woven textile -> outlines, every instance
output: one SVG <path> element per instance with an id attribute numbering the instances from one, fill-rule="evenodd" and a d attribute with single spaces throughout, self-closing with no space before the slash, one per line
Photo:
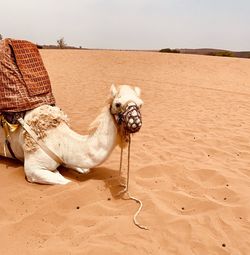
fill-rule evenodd
<path id="1" fill-rule="evenodd" d="M 55 100 L 51 90 L 51 86 L 48 74 L 45 68 L 36 45 L 32 44 L 31 42 L 20 40 L 5 39 L 5 40 L 0 41 L 0 112 L 19 112 L 29 110 L 45 104 L 55 104 Z"/>

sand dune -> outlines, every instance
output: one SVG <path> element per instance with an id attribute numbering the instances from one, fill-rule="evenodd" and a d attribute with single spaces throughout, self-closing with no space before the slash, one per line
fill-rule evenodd
<path id="1" fill-rule="evenodd" d="M 0 158 L 0 192 L 1 196 L 0 215 L 0 254 L 40 255 L 93 254 L 137 254 L 198 255 L 202 254 L 217 255 L 250 255 L 250 99 L 250 60 L 242 59 L 173 54 L 164 54 L 144 52 L 54 50 L 42 50 L 41 53 L 50 76 L 57 103 L 70 117 L 72 127 L 78 132 L 84 134 L 104 103 L 112 83 L 135 85 L 141 87 L 144 104 L 142 111 L 143 117 L 143 126 L 140 132 L 132 137 L 132 147 L 130 192 L 142 200 L 145 205 L 137 220 L 149 227 L 149 231 L 140 230 L 132 223 L 132 218 L 138 206 L 135 202 L 117 199 L 114 195 L 117 190 L 117 176 L 119 164 L 119 150 L 115 149 L 108 161 L 84 176 L 62 168 L 62 173 L 74 182 L 65 186 L 51 186 L 32 184 L 25 181 L 22 164 L 12 160 Z"/>

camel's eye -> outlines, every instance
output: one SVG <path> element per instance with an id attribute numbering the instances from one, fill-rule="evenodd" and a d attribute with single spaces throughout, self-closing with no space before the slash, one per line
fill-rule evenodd
<path id="1" fill-rule="evenodd" d="M 121 107 L 121 103 L 117 102 L 118 103 L 115 103 L 116 108 L 120 108 Z"/>

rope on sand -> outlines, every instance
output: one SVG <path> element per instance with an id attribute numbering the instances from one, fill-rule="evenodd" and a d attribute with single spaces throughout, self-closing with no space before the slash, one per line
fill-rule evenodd
<path id="1" fill-rule="evenodd" d="M 121 177 L 122 162 L 123 156 L 123 147 L 122 145 L 121 152 L 120 160 L 119 179 L 120 185 L 124 187 L 124 189 L 122 190 L 117 194 L 118 196 L 122 194 L 127 194 L 128 198 L 124 198 L 122 199 L 129 200 L 133 200 L 140 204 L 140 206 L 134 215 L 133 220 L 134 224 L 138 227 L 145 230 L 149 230 L 149 228 L 145 226 L 140 224 L 136 219 L 141 210 L 142 210 L 143 204 L 141 200 L 135 197 L 130 195 L 128 191 L 129 182 L 130 166 L 130 152 L 131 138 L 129 134 L 128 136 L 128 153 L 127 172 L 127 176 L 126 185 L 122 184 L 120 179 Z"/>
<path id="2" fill-rule="evenodd" d="M 143 205 L 142 201 L 130 195 L 128 191 L 127 194 L 130 200 L 133 200 L 140 204 L 140 206 L 136 213 L 134 215 L 133 220 L 134 224 L 140 228 L 145 230 L 149 230 L 150 229 L 146 226 L 139 224 L 137 220 L 136 219 L 136 218 L 140 212 L 143 206 Z"/>

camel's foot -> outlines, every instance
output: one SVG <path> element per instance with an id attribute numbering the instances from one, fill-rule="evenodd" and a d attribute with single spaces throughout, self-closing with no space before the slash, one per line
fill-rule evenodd
<path id="1" fill-rule="evenodd" d="M 33 183 L 48 184 L 59 184 L 63 185 L 68 183 L 71 182 L 71 181 L 65 178 L 60 174 L 58 170 L 53 171 L 42 169 L 38 169 L 34 170 L 25 170 L 26 176 L 28 181 Z"/>
<path id="2" fill-rule="evenodd" d="M 77 167 L 73 169 L 79 173 L 84 174 L 88 174 L 90 171 L 90 169 Z"/>

